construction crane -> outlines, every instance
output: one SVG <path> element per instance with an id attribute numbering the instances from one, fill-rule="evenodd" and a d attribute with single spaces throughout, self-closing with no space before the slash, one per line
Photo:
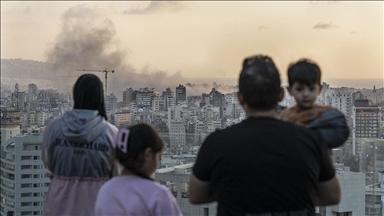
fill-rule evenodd
<path id="1" fill-rule="evenodd" d="M 106 70 L 108 69 L 100 70 L 94 70 L 80 69 L 76 69 L 76 71 L 85 71 L 100 72 L 105 73 L 105 79 L 104 86 L 105 96 L 107 96 L 107 75 L 109 72 L 114 73 L 114 70 Z"/>

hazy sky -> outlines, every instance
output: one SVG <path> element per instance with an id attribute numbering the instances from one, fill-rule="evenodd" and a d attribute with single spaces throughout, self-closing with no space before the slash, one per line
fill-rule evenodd
<path id="1" fill-rule="evenodd" d="M 286 77 L 286 70 L 289 63 L 303 57 L 308 57 L 318 62 L 323 72 L 323 78 L 366 78 L 383 80 L 383 2 L 379 1 L 370 2 L 320 1 L 281 2 L 274 1 L 270 2 L 253 1 L 239 2 L 222 1 L 202 2 L 98 2 L 9 2 L 1 1 L 1 58 L 19 58 L 42 61 L 64 61 L 75 64 L 82 55 L 83 47 L 100 46 L 84 53 L 100 52 L 104 54 L 97 58 L 109 58 L 108 62 L 104 64 L 111 68 L 117 68 L 123 64 L 140 71 L 154 69 L 163 71 L 171 76 L 211 78 L 215 77 L 228 78 L 237 77 L 243 57 L 259 53 L 271 55 L 280 70 L 282 78 Z M 99 60 L 82 59 L 88 67 L 105 67 L 97 64 Z"/>

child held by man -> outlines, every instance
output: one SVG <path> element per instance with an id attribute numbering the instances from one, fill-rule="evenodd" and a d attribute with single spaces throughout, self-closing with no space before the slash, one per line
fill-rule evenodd
<path id="1" fill-rule="evenodd" d="M 280 119 L 287 121 L 303 126 L 313 130 L 317 133 L 319 140 L 329 149 L 329 153 L 332 154 L 331 149 L 339 147 L 346 141 L 349 135 L 349 131 L 344 114 L 336 108 L 329 106 L 323 106 L 315 104 L 316 100 L 322 89 L 322 85 L 320 84 L 321 78 L 321 70 L 317 64 L 307 59 L 303 59 L 290 65 L 288 69 L 288 81 L 289 85 L 287 88 L 288 92 L 293 96 L 296 102 L 295 106 L 283 110 L 280 115 Z"/>
<path id="2" fill-rule="evenodd" d="M 95 206 L 95 214 L 104 216 L 117 215 L 182 215 L 180 210 L 174 197 L 167 188 L 153 181 L 151 177 L 158 167 L 164 147 L 164 142 L 155 130 L 151 126 L 144 124 L 139 124 L 128 128 L 120 129 L 115 139 L 115 157 L 123 168 L 121 175 L 114 177 L 102 186 L 98 194 Z"/>

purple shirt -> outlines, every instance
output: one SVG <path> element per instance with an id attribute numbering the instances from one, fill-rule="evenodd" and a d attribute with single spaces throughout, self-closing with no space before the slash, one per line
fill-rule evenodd
<path id="1" fill-rule="evenodd" d="M 134 215 L 141 216 L 146 215 L 182 215 L 180 210 L 174 197 L 167 188 L 157 183 L 137 176 L 129 175 L 121 175 L 113 178 L 104 184 L 99 191 L 95 206 L 95 215 L 105 216 Z"/>

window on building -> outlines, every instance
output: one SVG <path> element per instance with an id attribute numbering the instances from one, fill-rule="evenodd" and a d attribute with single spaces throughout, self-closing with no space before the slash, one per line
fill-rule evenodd
<path id="1" fill-rule="evenodd" d="M 32 202 L 21 202 L 21 206 L 32 206 Z M 31 212 L 31 214 L 32 214 L 32 213 Z"/>
<path id="2" fill-rule="evenodd" d="M 21 168 L 22 170 L 27 169 L 32 169 L 32 165 L 21 165 Z"/>
<path id="3" fill-rule="evenodd" d="M 21 160 L 31 160 L 32 158 L 32 156 L 21 156 Z"/>
<path id="4" fill-rule="evenodd" d="M 32 193 L 21 193 L 21 197 L 31 197 L 32 195 Z"/>
<path id="5" fill-rule="evenodd" d="M 28 188 L 32 187 L 32 184 L 28 183 L 23 183 L 25 184 L 21 184 L 21 188 Z"/>
<path id="6" fill-rule="evenodd" d="M 22 174 L 21 177 L 21 179 L 32 178 L 32 175 L 30 174 Z"/>

